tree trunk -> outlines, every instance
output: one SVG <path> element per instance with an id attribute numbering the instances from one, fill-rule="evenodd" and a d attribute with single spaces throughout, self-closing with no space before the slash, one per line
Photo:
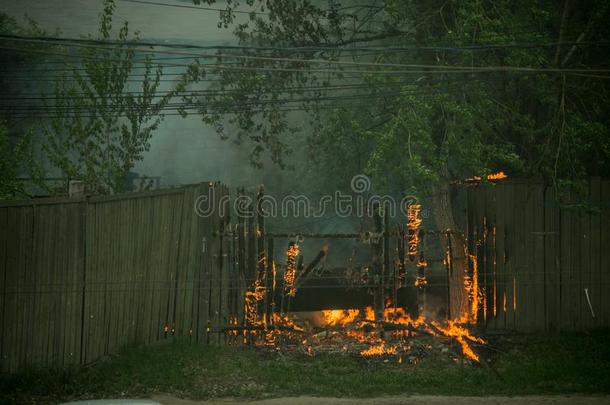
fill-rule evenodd
<path id="1" fill-rule="evenodd" d="M 464 235 L 458 228 L 453 216 L 449 187 L 448 183 L 442 183 L 432 197 L 431 203 L 436 225 L 440 232 L 440 242 L 445 252 L 451 251 L 450 264 L 447 271 L 449 272 L 448 277 L 449 288 L 448 317 L 451 319 L 457 319 L 468 315 L 468 301 L 467 294 L 465 290 L 464 278 L 467 274 L 468 268 L 468 263 L 466 253 L 466 241 Z"/>

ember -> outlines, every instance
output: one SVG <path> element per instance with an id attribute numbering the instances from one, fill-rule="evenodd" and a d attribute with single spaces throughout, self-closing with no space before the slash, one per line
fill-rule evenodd
<path id="1" fill-rule="evenodd" d="M 471 347 L 472 343 L 485 344 L 484 340 L 471 334 L 467 328 L 468 317 L 447 322 L 429 321 L 423 316 L 414 319 L 402 308 L 385 308 L 382 319 L 376 319 L 374 310 L 371 306 L 361 309 L 353 309 L 323 310 L 313 323 L 306 317 L 302 318 L 272 314 L 272 326 L 267 327 L 258 321 L 256 331 L 261 338 L 253 343 L 260 348 L 268 347 L 274 350 L 295 352 L 313 356 L 319 353 L 337 353 L 367 357 L 396 357 L 400 363 L 404 357 L 413 361 L 431 351 L 433 347 L 442 347 L 444 352 L 449 351 L 441 344 L 443 338 L 449 338 L 446 343 L 453 340 L 458 343 L 461 353 L 467 358 L 479 363 L 480 358 Z"/>
<path id="2" fill-rule="evenodd" d="M 300 250 L 298 244 L 294 243 L 291 243 L 287 251 L 287 255 L 286 268 L 284 275 L 284 286 L 285 294 L 292 297 L 296 294 L 295 282 L 296 276 L 296 258 L 299 254 Z"/>
<path id="3" fill-rule="evenodd" d="M 502 180 L 508 178 L 508 175 L 507 175 L 502 171 L 499 172 L 490 174 L 485 177 L 489 181 L 495 181 Z M 467 181 L 474 182 L 478 182 L 482 180 L 482 176 L 474 176 L 465 180 Z"/>
<path id="4" fill-rule="evenodd" d="M 387 346 L 387 348 L 384 342 L 361 351 L 360 354 L 363 356 L 369 356 L 388 355 L 393 355 L 397 353 L 396 347 Z"/>
<path id="5" fill-rule="evenodd" d="M 421 225 L 422 221 L 419 215 L 421 208 L 421 204 L 410 204 L 407 209 L 407 218 L 408 240 L 408 254 L 412 260 L 415 258 L 418 252 L 419 244 L 419 229 Z"/>
<path id="6" fill-rule="evenodd" d="M 400 364 L 405 358 L 411 363 L 439 348 L 441 353 L 449 353 L 455 359 L 462 355 L 469 360 L 480 362 L 480 356 L 473 350 L 472 344 L 485 344 L 484 340 L 471 334 L 466 325 L 476 323 L 480 303 L 486 299 L 485 293 L 479 290 L 477 258 L 465 249 L 464 254 L 469 259 L 471 266 L 464 278 L 464 287 L 470 304 L 457 319 L 441 321 L 424 317 L 425 296 L 428 285 L 427 271 L 428 263 L 424 254 L 425 244 L 420 213 L 422 205 L 412 204 L 407 207 L 407 233 L 402 235 L 409 261 L 414 270 L 411 287 L 416 287 L 418 304 L 413 308 L 420 315 L 413 317 L 405 307 L 397 306 L 396 291 L 393 296 L 381 290 L 381 296 L 375 295 L 375 304 L 356 308 L 323 309 L 306 312 L 291 312 L 291 303 L 307 285 L 308 277 L 315 274 L 315 270 L 328 253 L 328 244 L 324 244 L 319 252 L 307 266 L 302 266 L 303 258 L 299 244 L 303 239 L 298 237 L 288 244 L 283 275 L 278 279 L 280 283 L 281 305 L 278 312 L 262 308 L 275 300 L 276 282 L 276 268 L 272 257 L 268 262 L 264 251 L 259 257 L 257 277 L 245 297 L 245 325 L 233 324 L 224 331 L 230 334 L 243 333 L 244 341 L 264 350 L 288 353 L 299 353 L 311 356 L 321 353 L 333 353 L 360 356 L 370 359 L 395 357 Z M 447 250 L 444 261 L 451 268 L 452 252 Z M 374 278 L 367 282 L 381 283 Z M 383 251 L 376 248 L 377 254 Z M 403 258 L 400 263 L 407 263 Z"/>

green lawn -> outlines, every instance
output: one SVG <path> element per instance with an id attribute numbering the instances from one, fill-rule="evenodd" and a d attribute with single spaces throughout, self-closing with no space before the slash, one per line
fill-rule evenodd
<path id="1" fill-rule="evenodd" d="M 495 352 L 487 352 L 486 357 L 491 357 L 490 367 L 455 362 L 447 356 L 424 359 L 416 364 L 399 364 L 394 361 L 385 362 L 338 355 L 310 357 L 302 356 L 287 357 L 258 352 L 250 348 L 206 347 L 177 343 L 130 349 L 116 357 L 83 369 L 34 371 L 12 376 L 2 376 L 0 383 L 0 403 L 39 403 L 78 398 L 144 396 L 148 393 L 161 392 L 171 393 L 180 397 L 203 398 L 228 396 L 246 398 L 293 395 L 350 396 L 359 397 L 402 394 L 473 395 L 507 394 L 610 393 L 610 331 L 600 331 L 596 333 L 541 336 L 516 335 L 494 341 Z"/>

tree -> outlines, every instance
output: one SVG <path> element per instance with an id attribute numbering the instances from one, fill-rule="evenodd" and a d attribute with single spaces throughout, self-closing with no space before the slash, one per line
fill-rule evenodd
<path id="1" fill-rule="evenodd" d="M 77 67 L 69 63 L 71 70 L 70 76 L 56 82 L 53 94 L 46 105 L 46 113 L 50 119 L 42 125 L 45 138 L 44 149 L 48 161 L 68 179 L 82 179 L 91 191 L 98 193 L 115 193 L 125 190 L 128 173 L 150 147 L 150 140 L 163 118 L 163 110 L 174 95 L 184 85 L 178 84 L 173 90 L 160 94 L 159 87 L 162 69 L 159 65 L 155 66 L 150 55 L 146 55 L 143 61 L 137 60 L 135 45 L 139 39 L 137 33 L 130 39 L 127 21 L 120 27 L 116 41 L 111 41 L 112 17 L 115 5 L 113 0 L 105 0 L 103 12 L 100 17 L 98 37 L 88 36 L 101 44 L 81 47 L 76 51 L 82 63 Z M 137 86 L 129 87 L 128 80 L 133 73 L 134 65 L 140 63 L 143 77 Z"/>
<path id="2" fill-rule="evenodd" d="M 32 131 L 28 131 L 20 137 L 14 142 L 11 141 L 8 129 L 4 122 L 0 120 L 0 174 L 0 200 L 28 197 L 27 185 L 19 178 L 21 173 L 28 173 L 34 184 L 38 185 L 42 183 L 43 173 L 41 167 L 34 157 L 33 137 Z"/>
<path id="3" fill-rule="evenodd" d="M 43 171 L 35 156 L 35 143 L 32 129 L 23 129 L 16 123 L 8 118 L 24 114 L 24 105 L 15 101 L 19 99 L 23 89 L 20 83 L 14 81 L 12 76 L 15 71 L 19 71 L 21 66 L 34 65 L 40 62 L 40 58 L 35 55 L 13 50 L 4 50 L 0 55 L 0 86 L 3 90 L 0 95 L 0 199 L 11 199 L 29 197 L 28 189 L 32 185 L 25 182 L 21 177 L 25 174 L 29 175 L 31 183 L 37 187 L 42 186 Z M 44 36 L 48 34 L 34 22 L 26 16 L 27 24 L 23 27 L 13 18 L 0 12 L 0 35 Z M 32 48 L 26 46 L 26 50 Z"/>
<path id="4" fill-rule="evenodd" d="M 375 182 L 391 189 L 414 190 L 421 196 L 428 195 L 438 229 L 457 229 L 449 185 L 473 175 L 482 176 L 499 169 L 516 176 L 537 176 L 557 186 L 577 184 L 590 175 L 608 175 L 610 155 L 608 111 L 607 47 L 609 7 L 604 1 L 579 2 L 578 6 L 568 3 L 521 1 L 367 1 L 345 7 L 334 1 L 290 0 L 273 1 L 249 0 L 240 3 L 252 10 L 245 22 L 237 19 L 240 1 L 231 0 L 221 14 L 219 26 L 233 26 L 236 37 L 247 48 L 218 54 L 219 92 L 201 101 L 207 122 L 237 126 L 240 137 L 247 136 L 253 143 L 253 158 L 256 163 L 265 152 L 283 168 L 295 133 L 291 127 L 289 106 L 297 105 L 311 116 L 310 150 L 320 168 L 332 166 L 337 160 L 362 163 Z M 457 262 L 453 285 L 462 286 L 466 261 Z M 460 295 L 453 298 L 452 313 L 464 313 L 465 300 Z M 454 249 L 461 252 L 465 241 L 456 234 L 452 241 Z"/>

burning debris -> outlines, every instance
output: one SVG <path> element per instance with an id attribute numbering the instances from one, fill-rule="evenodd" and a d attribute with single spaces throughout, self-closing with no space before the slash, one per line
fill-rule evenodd
<path id="1" fill-rule="evenodd" d="M 408 254 L 410 259 L 414 260 L 417 255 L 419 247 L 419 232 L 422 221 L 419 216 L 421 209 L 421 204 L 410 204 L 407 208 L 407 218 L 408 240 Z"/>
<path id="2" fill-rule="evenodd" d="M 301 353 L 311 356 L 318 354 L 342 354 L 384 359 L 395 358 L 400 364 L 406 359 L 410 362 L 416 362 L 427 353 L 432 352 L 436 348 L 457 358 L 461 355 L 475 362 L 480 362 L 480 356 L 475 352 L 471 344 L 486 344 L 482 338 L 473 336 L 462 319 L 444 322 L 427 320 L 423 315 L 414 319 L 401 308 L 385 308 L 382 319 L 376 319 L 374 310 L 371 306 L 360 309 L 348 309 L 326 310 L 304 314 L 283 315 L 273 314 L 273 325 L 266 326 L 261 324 L 243 331 L 244 336 L 249 336 L 256 347 L 283 353 Z M 458 350 L 450 350 L 456 346 L 450 343 L 456 341 Z"/>
<path id="3" fill-rule="evenodd" d="M 473 362 L 481 362 L 480 355 L 473 346 L 486 344 L 483 339 L 472 334 L 468 328 L 476 322 L 478 310 L 486 295 L 479 289 L 476 256 L 463 252 L 469 258 L 471 271 L 465 275 L 464 288 L 470 304 L 457 319 L 441 321 L 425 317 L 426 291 L 429 287 L 428 263 L 425 256 L 425 233 L 422 228 L 421 204 L 410 204 L 407 208 L 405 227 L 398 230 L 398 260 L 394 269 L 390 266 L 388 238 L 390 234 L 388 226 L 379 219 L 377 223 L 378 239 L 362 238 L 372 247 L 373 261 L 354 276 L 352 266 L 342 272 L 321 273 L 318 266 L 328 255 L 328 243 L 324 244 L 311 262 L 304 267 L 300 244 L 305 239 L 299 236 L 289 242 L 283 272 L 277 279 L 280 284 L 276 286 L 276 270 L 272 245 L 268 252 L 259 244 L 256 278 L 245 294 L 244 322 L 240 326 L 236 321 L 222 330 L 237 340 L 243 336 L 243 342 L 265 350 L 284 354 L 297 353 L 313 356 L 324 353 L 350 355 L 371 359 L 413 363 L 436 350 L 455 359 L 463 358 Z M 344 306 L 348 308 L 320 310 L 325 304 L 320 289 L 314 295 L 308 288 L 320 288 L 316 283 L 321 280 L 325 289 L 336 279 L 344 279 L 330 286 L 338 289 L 327 307 Z M 312 308 L 296 305 L 305 296 L 316 303 Z M 353 295 L 346 300 L 337 299 L 341 294 L 339 290 L 365 295 L 361 302 L 361 295 Z M 448 250 L 444 259 L 447 268 L 451 268 L 452 252 Z M 399 289 L 412 295 L 397 294 Z M 407 274 L 407 265 L 413 269 Z"/>
<path id="4" fill-rule="evenodd" d="M 496 181 L 503 180 L 509 177 L 507 176 L 504 171 L 499 171 L 501 172 L 493 173 L 489 174 L 485 177 L 487 181 Z M 474 182 L 474 183 L 483 181 L 481 176 L 474 176 L 466 179 L 466 182 Z"/>
<path id="5" fill-rule="evenodd" d="M 296 293 L 296 287 L 295 283 L 296 279 L 296 258 L 299 254 L 300 250 L 298 244 L 294 243 L 291 243 L 288 249 L 287 254 L 286 269 L 284 275 L 284 290 L 286 295 L 290 297 L 294 297 Z"/>

